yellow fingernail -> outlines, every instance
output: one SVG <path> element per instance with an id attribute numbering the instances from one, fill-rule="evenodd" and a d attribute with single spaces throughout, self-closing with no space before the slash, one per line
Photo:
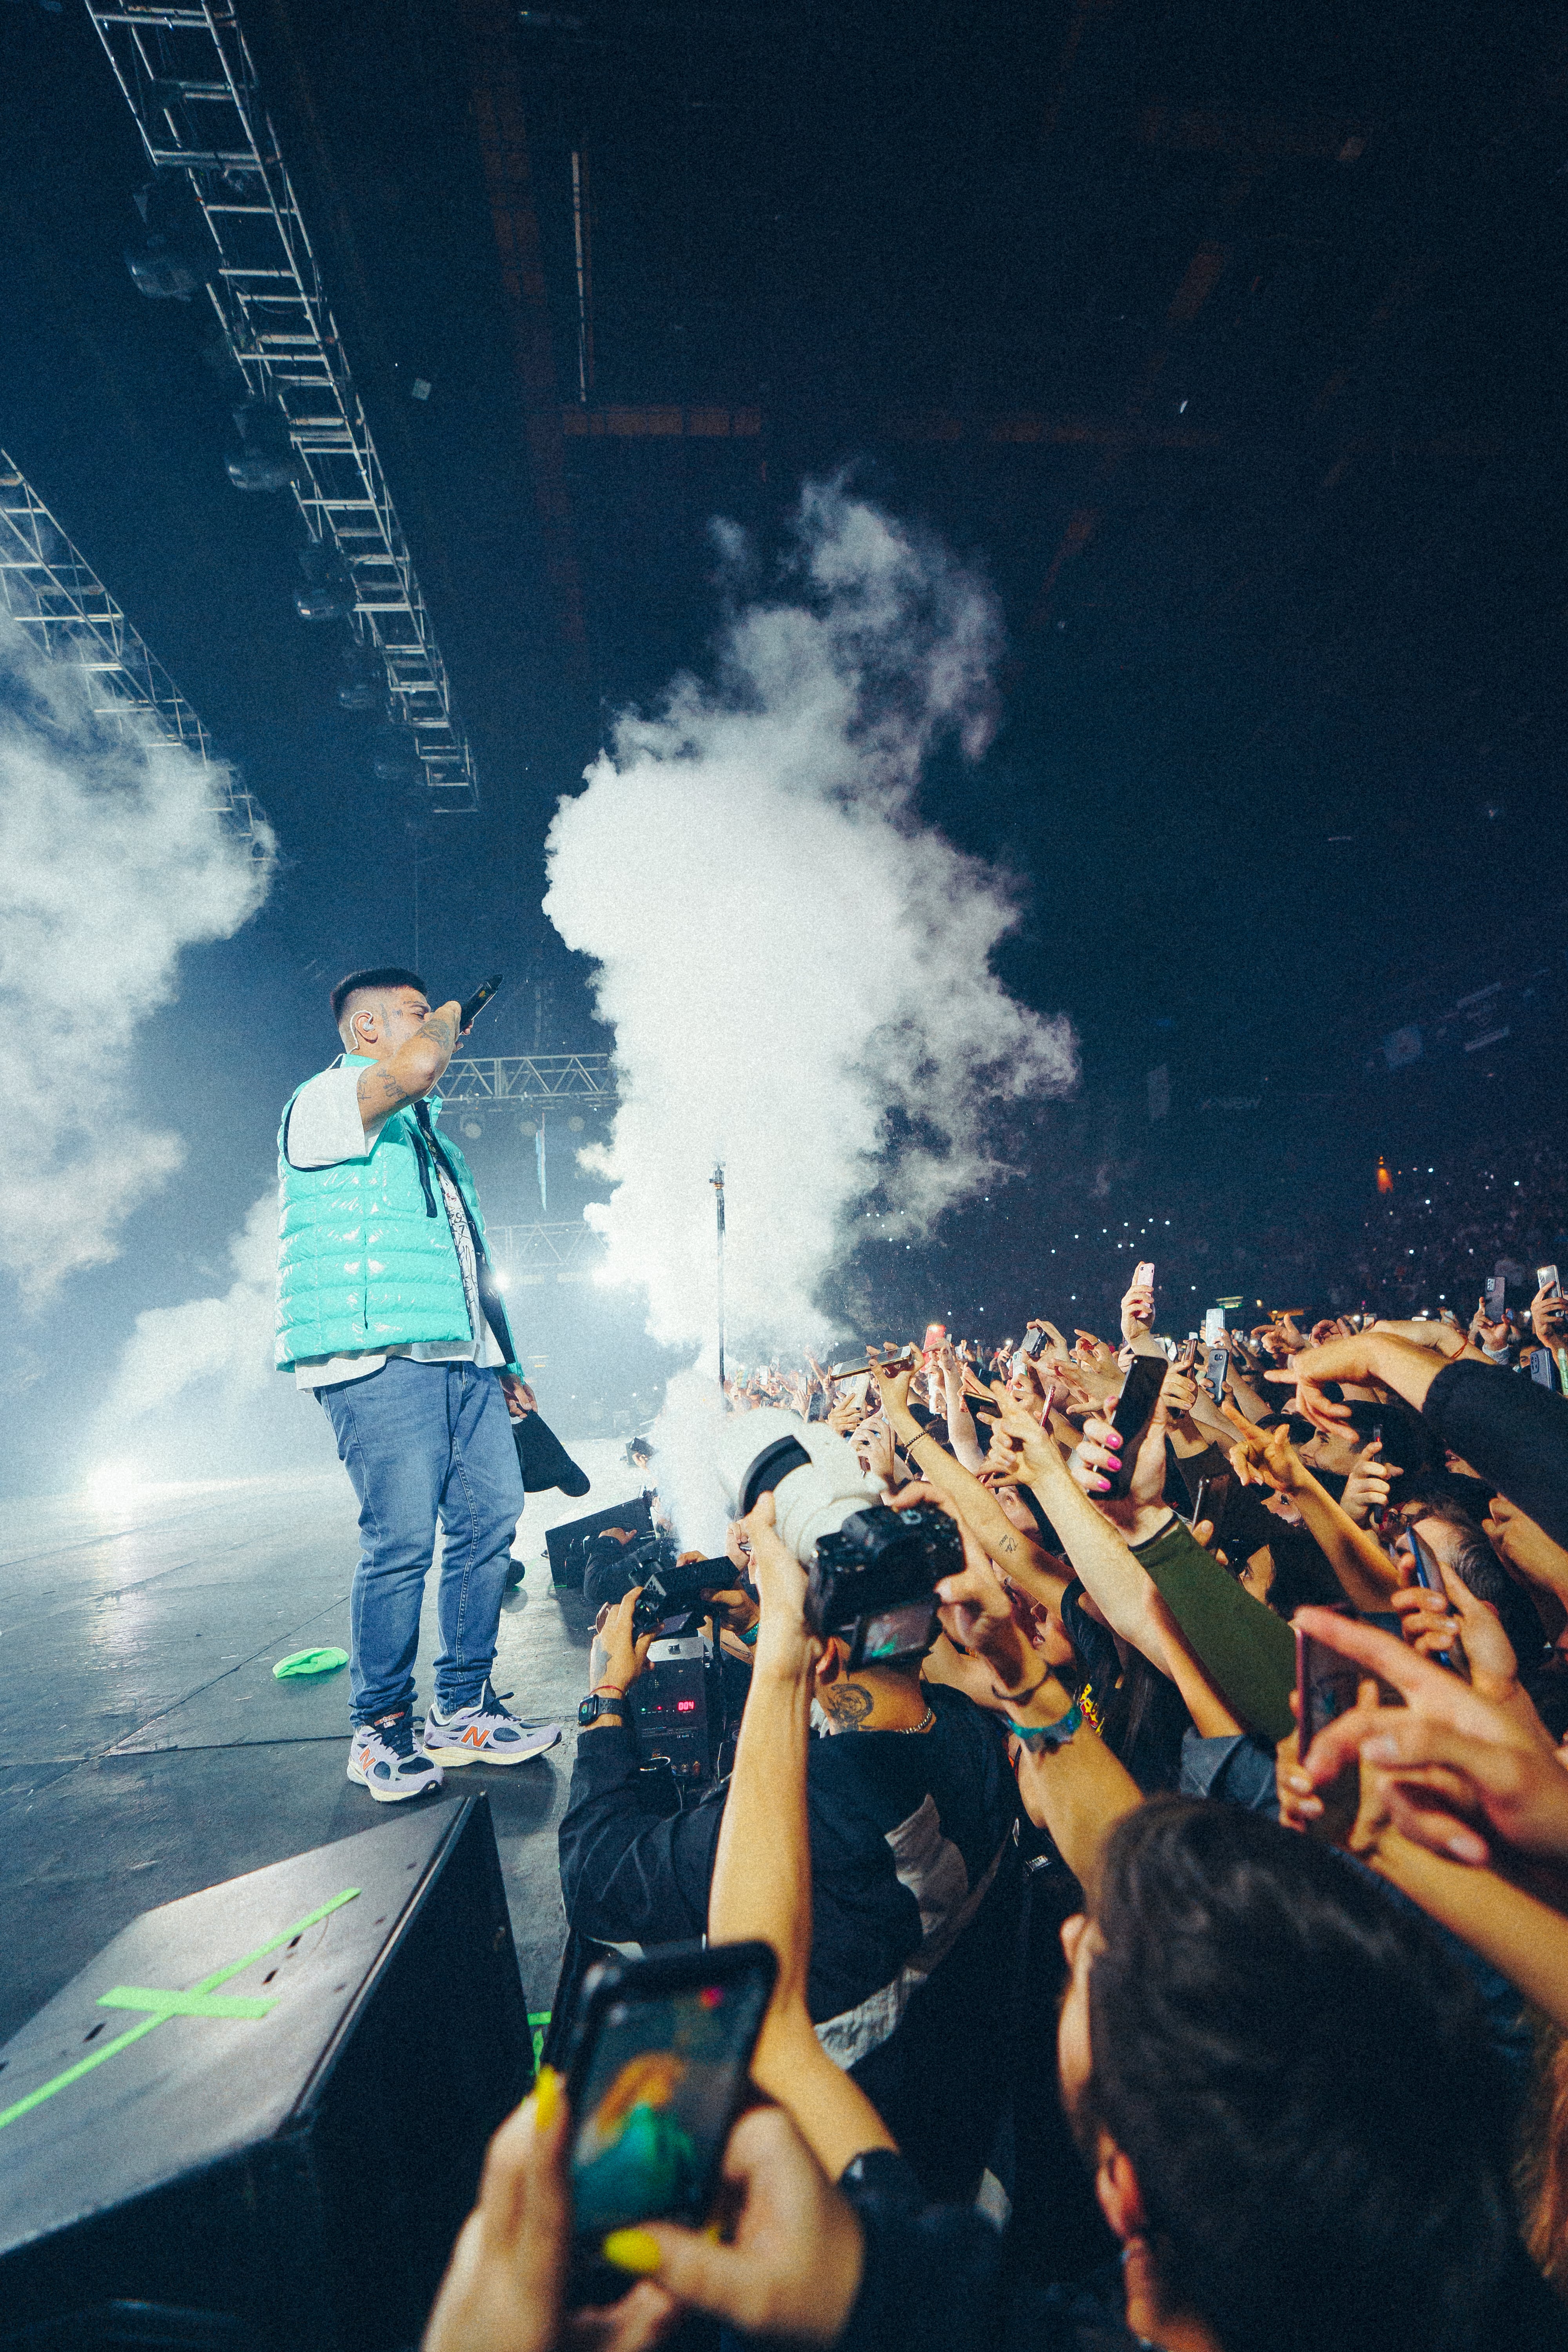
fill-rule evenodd
<path id="1" fill-rule="evenodd" d="M 647 2230 L 633 2227 L 620 2229 L 608 2234 L 602 2242 L 601 2252 L 606 2260 L 622 2270 L 637 2275 L 653 2274 L 662 2266 L 662 2253 L 658 2242 Z"/>
<path id="2" fill-rule="evenodd" d="M 535 2090 L 535 2127 L 540 2134 L 549 2129 L 554 2119 L 560 2100 L 561 2076 L 552 2065 L 542 2064 L 539 2068 Z"/>

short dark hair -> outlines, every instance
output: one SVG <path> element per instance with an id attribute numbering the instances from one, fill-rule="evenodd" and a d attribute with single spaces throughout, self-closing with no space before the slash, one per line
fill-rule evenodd
<path id="1" fill-rule="evenodd" d="M 1312 2352 L 1401 2341 L 1444 2352 L 1478 2341 L 1507 2277 L 1516 2222 L 1510 2191 L 1509 2098 L 1475 1985 L 1429 1927 L 1338 1853 L 1240 1807 L 1158 1796 L 1122 1820 L 1106 1843 L 1094 1914 L 1106 1945 L 1090 1965 L 1090 2074 L 1079 2126 L 1101 2124 L 1133 2165 L 1163 2295 L 1207 2323 L 1229 2352 Z"/>
<path id="2" fill-rule="evenodd" d="M 363 991 L 384 991 L 391 988 L 408 987 L 425 994 L 425 984 L 420 975 L 405 968 L 386 966 L 373 968 L 351 973 L 340 981 L 331 992 L 331 1009 L 334 1027 L 341 1024 L 344 1005 L 353 993 Z"/>

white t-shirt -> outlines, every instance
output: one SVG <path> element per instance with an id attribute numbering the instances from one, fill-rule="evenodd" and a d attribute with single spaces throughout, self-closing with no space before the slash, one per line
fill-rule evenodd
<path id="1" fill-rule="evenodd" d="M 474 1246 L 460 1196 L 443 1167 L 435 1164 L 463 1284 L 472 1336 L 467 1340 L 397 1344 L 379 1351 L 361 1351 L 296 1362 L 297 1386 L 309 1390 L 363 1378 L 379 1370 L 391 1355 L 425 1362 L 473 1361 L 482 1369 L 499 1369 L 506 1361 L 480 1307 Z M 294 1099 L 287 1133 L 287 1159 L 299 1170 L 315 1169 L 368 1157 L 385 1123 L 383 1118 L 365 1129 L 356 1095 L 361 1067 L 334 1066 L 307 1082 Z"/>

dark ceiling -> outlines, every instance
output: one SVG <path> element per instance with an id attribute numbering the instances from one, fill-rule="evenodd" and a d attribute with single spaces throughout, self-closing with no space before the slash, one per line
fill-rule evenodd
<path id="1" fill-rule="evenodd" d="M 1568 23 L 1552 5 L 1161 0 L 687 7 L 582 0 L 521 12 L 497 0 L 241 0 L 241 13 L 479 758 L 485 808 L 422 849 L 426 954 L 527 967 L 549 994 L 515 997 L 497 1045 L 586 1043 L 587 997 L 538 917 L 542 831 L 616 709 L 696 657 L 717 616 L 705 523 L 723 512 L 774 541 L 803 476 L 847 465 L 870 496 L 933 524 L 997 584 L 1009 629 L 1004 731 L 979 776 L 932 775 L 927 812 L 959 839 L 1030 877 L 1029 918 L 1006 965 L 1020 992 L 1079 1022 L 1091 1089 L 1172 1062 L 1175 1105 L 1375 1037 L 1406 1001 L 1563 948 L 1564 205 L 1568 204 Z M 132 121 L 81 7 L 0 0 L 0 436 L 59 513 L 277 817 L 292 863 L 267 921 L 279 967 L 313 1017 L 319 970 L 407 946 L 413 850 L 367 784 L 354 725 L 331 706 L 331 649 L 289 610 L 296 524 L 284 500 L 237 497 L 223 476 L 228 404 L 202 306 L 144 301 L 121 263 L 144 171 Z M 578 305 L 572 159 L 584 194 L 587 303 Z"/>

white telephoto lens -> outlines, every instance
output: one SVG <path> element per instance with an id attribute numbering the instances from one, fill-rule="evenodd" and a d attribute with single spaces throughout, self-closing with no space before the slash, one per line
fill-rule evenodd
<path id="1" fill-rule="evenodd" d="M 783 1409 L 766 1408 L 729 1417 L 720 1433 L 717 1465 L 731 1517 L 739 1517 L 757 1499 L 759 1488 L 773 1491 L 776 1528 L 782 1539 L 801 1565 L 809 1566 L 822 1536 L 837 1530 L 849 1517 L 881 1501 L 883 1487 L 865 1475 L 848 1444 L 824 1423 L 807 1423 Z M 811 1458 L 786 1468 L 787 1456 L 797 1448 Z M 784 1455 L 775 1476 L 769 1455 Z"/>

